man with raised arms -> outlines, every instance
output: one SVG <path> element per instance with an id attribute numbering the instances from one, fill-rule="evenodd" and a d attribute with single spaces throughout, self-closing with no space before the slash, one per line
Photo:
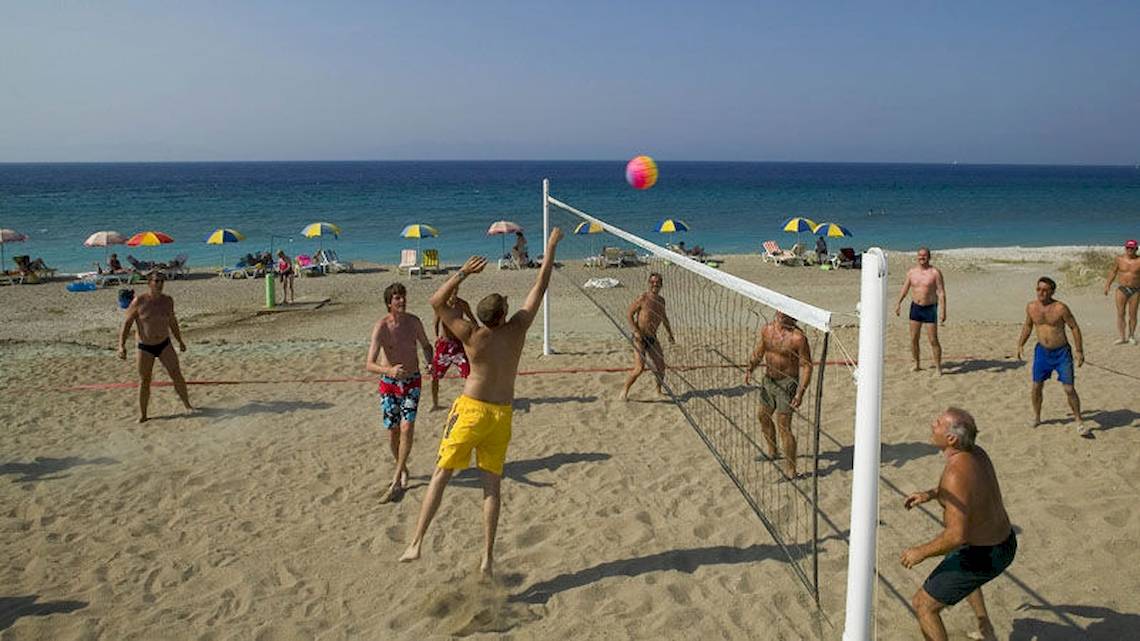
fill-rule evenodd
<path id="1" fill-rule="evenodd" d="M 1137 345 L 1135 334 L 1137 322 L 1137 312 L 1140 305 L 1140 258 L 1137 254 L 1139 243 L 1135 240 L 1127 240 L 1124 246 L 1124 253 L 1114 258 L 1104 289 L 1104 294 L 1107 295 L 1114 280 L 1119 279 L 1115 296 L 1119 339 L 1113 344 L 1120 345 L 1126 343 Z M 1125 319 L 1126 308 L 1128 313 L 1127 334 Z"/>
<path id="2" fill-rule="evenodd" d="M 1004 506 L 994 466 L 985 451 L 975 444 L 977 429 L 973 417 L 964 410 L 951 407 L 940 414 L 931 424 L 931 442 L 940 449 L 947 462 L 935 489 L 913 493 L 904 499 L 904 508 L 908 510 L 931 500 L 937 500 L 943 508 L 944 529 L 929 542 L 905 550 L 900 557 L 901 564 L 909 570 L 929 557 L 946 555 L 913 597 L 912 601 L 924 639 L 942 641 L 948 638 L 940 617 L 941 610 L 966 599 L 977 616 L 978 630 L 971 638 L 997 640 L 986 609 L 981 589 L 984 584 L 997 577 L 1012 563 L 1017 551 L 1017 540 Z"/>
<path id="3" fill-rule="evenodd" d="M 809 343 L 805 333 L 797 326 L 794 318 L 777 310 L 774 320 L 764 325 L 761 329 L 744 378 L 745 385 L 750 385 L 752 373 L 758 365 L 763 364 L 765 368 L 761 381 L 760 392 L 761 401 L 758 416 L 762 431 L 768 447 L 768 455 L 774 461 L 779 457 L 776 441 L 776 428 L 778 427 L 783 446 L 786 472 L 790 478 L 797 479 L 797 442 L 791 427 L 792 412 L 801 406 L 804 393 L 810 384 L 813 366 Z"/>
<path id="4" fill-rule="evenodd" d="M 407 296 L 405 287 L 399 283 L 393 283 L 384 290 L 384 299 L 388 313 L 376 322 L 373 328 L 365 366 L 367 371 L 382 375 L 377 388 L 381 397 L 382 422 L 389 435 L 390 447 L 396 463 L 393 480 L 380 498 L 380 504 L 398 500 L 406 489 L 408 477 L 407 462 L 414 438 L 414 430 L 421 390 L 421 376 L 416 344 L 422 347 L 425 363 L 432 362 L 432 348 L 419 317 L 406 312 Z"/>
<path id="5" fill-rule="evenodd" d="M 628 377 L 620 396 L 621 400 L 627 400 L 630 388 L 646 368 L 646 361 L 650 361 L 650 369 L 655 376 L 657 393 L 663 395 L 663 384 L 665 368 L 663 349 L 657 337 L 658 326 L 664 326 L 671 344 L 676 342 L 667 316 L 665 299 L 659 294 L 664 282 L 660 273 L 653 272 L 649 275 L 647 291 L 636 297 L 627 312 L 627 319 L 632 331 L 635 354 L 634 368 Z"/>
<path id="6" fill-rule="evenodd" d="M 148 277 L 148 292 L 136 296 L 128 307 L 123 325 L 119 334 L 118 355 L 120 359 L 126 360 L 126 341 L 132 325 L 136 327 L 137 348 L 137 364 L 140 381 L 139 390 L 140 423 L 148 421 L 148 407 L 154 362 L 157 358 L 166 370 L 186 410 L 194 410 L 189 401 L 187 386 L 180 369 L 179 358 L 171 343 L 171 335 L 178 342 L 179 350 L 185 352 L 187 347 L 181 336 L 179 324 L 175 315 L 173 298 L 163 293 L 166 275 L 159 271 L 152 271 Z"/>
<path id="7" fill-rule="evenodd" d="M 551 232 L 538 276 L 521 309 L 509 318 L 506 298 L 499 294 L 490 294 L 477 303 L 476 314 L 483 327 L 466 320 L 458 309 L 446 303 L 464 279 L 483 270 L 486 265 L 485 258 L 473 256 L 435 292 L 430 302 L 442 321 L 463 344 L 471 364 L 471 372 L 465 383 L 463 393 L 452 405 L 439 449 L 438 463 L 424 498 L 413 539 L 399 560 L 405 562 L 419 559 L 425 534 L 439 506 L 445 487 L 455 471 L 468 467 L 473 449 L 483 478 L 483 514 L 485 542 L 481 565 L 482 576 L 489 579 L 493 574 L 493 548 L 500 507 L 500 486 L 507 450 L 511 437 L 512 405 L 519 362 L 527 331 L 533 322 L 548 286 L 555 260 L 555 249 L 563 235 L 557 226 Z"/>
<path id="8" fill-rule="evenodd" d="M 931 251 L 925 247 L 920 247 L 917 253 L 917 265 L 908 270 L 895 309 L 896 316 L 900 316 L 902 303 L 909 291 L 912 299 L 909 313 L 910 325 L 911 351 L 914 364 L 913 371 L 921 370 L 919 342 L 922 325 L 928 325 L 928 338 L 931 345 L 936 371 L 941 376 L 941 361 L 942 351 L 938 335 L 938 323 L 945 324 L 946 318 L 946 296 L 942 272 L 931 264 Z"/>
<path id="9" fill-rule="evenodd" d="M 1041 423 L 1041 408 L 1044 382 L 1056 371 L 1074 416 L 1079 435 L 1086 438 L 1092 438 L 1091 430 L 1082 423 L 1079 397 L 1074 387 L 1074 351 L 1077 367 L 1083 365 L 1084 360 L 1081 330 L 1067 305 L 1052 298 L 1056 288 L 1056 282 L 1048 277 L 1041 277 L 1037 283 L 1036 290 L 1037 298 L 1026 305 L 1026 317 L 1017 345 L 1017 359 L 1022 361 L 1022 347 L 1035 327 L 1037 339 L 1032 369 L 1031 400 L 1034 416 L 1031 426 L 1035 427 Z M 1066 325 L 1071 329 L 1075 350 L 1070 348 L 1065 331 Z"/>
<path id="10" fill-rule="evenodd" d="M 462 344 L 441 321 L 440 315 L 436 314 L 434 321 L 434 329 L 436 340 L 433 358 L 431 362 L 431 381 L 432 411 L 443 409 L 438 403 L 439 380 L 445 375 L 452 365 L 456 366 L 462 378 L 466 379 L 469 375 L 470 365 Z M 468 319 L 473 325 L 477 325 L 477 321 L 467 301 L 459 297 L 457 289 L 453 294 L 447 305 L 458 310 L 463 318 Z"/>

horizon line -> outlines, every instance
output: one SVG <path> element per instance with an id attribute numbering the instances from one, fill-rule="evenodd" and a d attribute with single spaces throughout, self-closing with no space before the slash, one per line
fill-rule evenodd
<path id="1" fill-rule="evenodd" d="M 302 164 L 393 163 L 624 163 L 628 160 L 620 159 L 455 159 L 284 159 L 271 160 L 261 159 L 219 160 L 88 160 L 74 161 L 60 160 L 38 161 L 0 161 L 0 166 L 13 165 L 119 165 L 231 164 Z M 661 163 L 712 164 L 789 164 L 812 165 L 873 165 L 928 166 L 991 167 L 1070 167 L 1093 168 L 1140 168 L 1140 164 L 1011 162 L 907 161 L 829 161 L 807 160 L 716 160 L 662 159 L 654 155 L 654 160 Z"/>

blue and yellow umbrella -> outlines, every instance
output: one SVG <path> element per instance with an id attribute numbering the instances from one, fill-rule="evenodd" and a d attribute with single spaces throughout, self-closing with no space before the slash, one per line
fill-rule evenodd
<path id="1" fill-rule="evenodd" d="M 801 217 L 793 217 L 786 221 L 783 226 L 783 231 L 791 233 L 814 232 L 817 224 L 810 219 Z"/>
<path id="2" fill-rule="evenodd" d="M 222 245 L 221 260 L 221 266 L 225 268 L 225 257 L 224 244 L 238 242 L 245 240 L 245 236 L 240 232 L 231 228 L 218 228 L 206 238 L 206 244 L 218 245 Z"/>
<path id="3" fill-rule="evenodd" d="M 407 226 L 401 231 L 401 236 L 405 238 L 414 238 L 418 239 L 426 237 L 438 237 L 439 231 L 435 228 L 426 224 L 412 224 Z"/>
<path id="4" fill-rule="evenodd" d="M 582 235 L 602 233 L 604 229 L 599 223 L 583 222 L 578 224 L 574 230 L 574 234 L 578 235 Z"/>
<path id="5" fill-rule="evenodd" d="M 849 237 L 854 235 L 847 228 L 835 223 L 825 223 L 827 222 L 818 224 L 813 230 L 813 233 L 820 235 L 824 235 L 828 237 Z"/>
<path id="6" fill-rule="evenodd" d="M 689 226 L 683 221 L 679 219 L 673 219 L 669 218 L 661 221 L 655 230 L 659 233 L 667 233 L 684 232 L 689 231 Z"/>
<path id="7" fill-rule="evenodd" d="M 319 249 L 323 249 L 323 238 L 330 235 L 335 238 L 339 237 L 341 230 L 337 225 L 326 222 L 314 222 L 303 228 L 301 232 L 304 237 L 311 238 L 316 237 L 320 239 L 319 244 Z"/>

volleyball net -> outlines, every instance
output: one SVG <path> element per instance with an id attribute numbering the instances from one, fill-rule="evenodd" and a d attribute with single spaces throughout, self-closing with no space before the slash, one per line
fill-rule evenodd
<path id="1" fill-rule="evenodd" d="M 574 287 L 593 304 L 593 309 L 574 309 L 575 331 L 592 335 L 599 352 L 616 353 L 623 363 L 641 362 L 645 370 L 636 381 L 625 380 L 630 401 L 654 399 L 659 382 L 663 394 L 673 401 L 783 551 L 799 579 L 818 600 L 818 476 L 821 403 L 831 332 L 831 312 L 723 272 L 723 260 L 688 246 L 689 256 L 678 245 L 653 243 L 550 196 L 547 200 L 549 227 L 560 226 L 566 235 L 558 254 L 566 257 L 555 278 Z M 544 345 L 555 352 L 569 348 L 563 341 L 582 344 L 583 336 L 570 337 L 557 322 L 547 328 Z M 758 349 L 762 333 L 766 350 Z"/>

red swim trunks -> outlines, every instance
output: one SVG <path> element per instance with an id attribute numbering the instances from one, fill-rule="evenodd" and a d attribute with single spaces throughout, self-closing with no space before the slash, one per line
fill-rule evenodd
<path id="1" fill-rule="evenodd" d="M 453 364 L 457 367 L 462 378 L 467 378 L 470 371 L 470 366 L 461 342 L 442 336 L 436 340 L 431 367 L 431 376 L 433 380 L 438 380 L 443 377 Z"/>

